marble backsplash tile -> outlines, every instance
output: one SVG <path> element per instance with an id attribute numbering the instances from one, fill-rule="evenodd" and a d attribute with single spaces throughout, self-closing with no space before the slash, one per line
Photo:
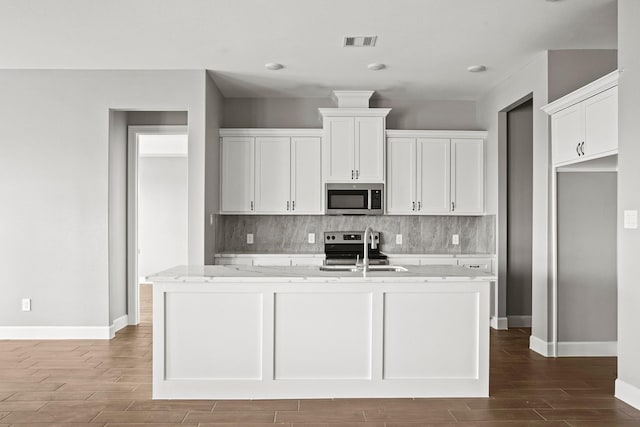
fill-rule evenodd
<path id="1" fill-rule="evenodd" d="M 495 254 L 495 215 L 475 216 L 336 216 L 310 215 L 294 216 L 276 215 L 218 215 L 216 219 L 216 253 L 323 253 L 322 232 L 327 231 L 342 231 L 363 230 L 368 225 L 381 233 L 381 251 L 392 254 Z M 316 244 L 307 243 L 307 233 L 316 233 Z M 454 234 L 460 234 L 460 245 L 453 245 L 450 237 Z M 395 245 L 395 234 L 403 234 L 403 245 Z M 246 236 L 249 232 L 254 235 L 254 244 L 246 244 Z"/>

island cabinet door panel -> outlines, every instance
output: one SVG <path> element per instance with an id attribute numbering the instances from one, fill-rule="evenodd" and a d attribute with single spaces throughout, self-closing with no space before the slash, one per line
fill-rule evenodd
<path id="1" fill-rule="evenodd" d="M 322 214 L 321 151 L 321 139 L 312 137 L 293 137 L 291 147 L 291 210 L 292 213 L 316 214 Z"/>
<path id="2" fill-rule="evenodd" d="M 274 354 L 275 380 L 319 380 L 372 379 L 372 293 L 325 292 L 327 293 L 312 292 L 314 293 L 276 293 L 275 298 Z"/>
<path id="3" fill-rule="evenodd" d="M 398 214 L 411 214 L 416 212 L 416 146 L 415 139 L 411 138 L 387 138 L 387 162 L 386 207 L 387 213 Z"/>
<path id="4" fill-rule="evenodd" d="M 221 211 L 231 213 L 248 213 L 252 212 L 254 205 L 254 138 L 250 137 L 223 137 L 221 143 Z"/>
<path id="5" fill-rule="evenodd" d="M 612 151 L 618 149 L 618 87 L 616 86 L 583 101 L 585 118 L 585 138 L 584 155 L 590 155 Z"/>
<path id="6" fill-rule="evenodd" d="M 262 293 L 172 292 L 165 295 L 165 379 L 199 379 L 222 380 L 229 379 L 260 380 L 262 376 L 262 334 L 263 330 L 262 305 Z"/>
<path id="7" fill-rule="evenodd" d="M 441 139 L 421 138 L 417 140 L 417 162 L 418 166 L 417 183 L 417 212 L 425 214 L 432 213 L 448 213 L 450 209 L 450 178 L 451 174 L 450 165 L 450 139 Z"/>
<path id="8" fill-rule="evenodd" d="M 463 293 L 458 292 L 424 293 L 405 293 L 387 292 L 384 297 L 384 379 L 476 379 L 479 375 L 479 342 L 480 330 L 479 317 L 480 301 L 479 294 L 475 292 Z"/>
<path id="9" fill-rule="evenodd" d="M 325 135 L 323 143 L 323 157 L 324 179 L 328 181 L 351 181 L 355 176 L 354 158 L 355 154 L 355 144 L 354 121 L 353 117 L 326 117 L 324 127 L 325 131 Z"/>
<path id="10" fill-rule="evenodd" d="M 384 182 L 384 117 L 355 117 L 355 136 L 356 152 L 355 162 L 356 180 L 364 182 Z"/>
<path id="11" fill-rule="evenodd" d="M 552 117 L 552 139 L 555 149 L 553 163 L 560 163 L 577 159 L 581 156 L 581 145 L 584 141 L 584 113 L 582 104 L 577 104 L 555 113 Z"/>
<path id="12" fill-rule="evenodd" d="M 452 139 L 451 144 L 452 167 L 451 178 L 451 211 L 460 214 L 480 214 L 484 212 L 484 148 L 482 139 Z"/>
<path id="13" fill-rule="evenodd" d="M 260 213 L 287 213 L 291 211 L 290 188 L 290 137 L 257 137 L 255 144 L 256 167 L 255 172 L 255 189 L 256 197 L 255 212 Z"/>

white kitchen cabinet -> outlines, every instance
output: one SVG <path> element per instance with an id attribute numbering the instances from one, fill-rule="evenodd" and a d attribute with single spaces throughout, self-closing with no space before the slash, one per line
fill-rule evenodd
<path id="1" fill-rule="evenodd" d="M 221 139 L 221 211 L 225 213 L 251 213 L 254 209 L 254 137 L 226 137 Z"/>
<path id="2" fill-rule="evenodd" d="M 373 109 L 340 108 L 336 109 L 320 109 L 323 119 L 324 138 L 322 148 L 323 170 L 323 181 L 328 182 L 384 182 L 385 174 L 385 153 L 384 149 L 385 131 L 385 117 L 391 109 Z"/>
<path id="3" fill-rule="evenodd" d="M 387 175 L 386 186 L 387 214 L 456 214 L 475 215 L 484 213 L 484 142 L 485 132 L 403 131 L 387 131 Z M 456 136 L 453 139 L 446 136 Z"/>
<path id="4" fill-rule="evenodd" d="M 451 212 L 459 214 L 479 214 L 484 212 L 484 141 L 481 139 L 452 139 L 451 144 Z"/>
<path id="5" fill-rule="evenodd" d="M 553 164 L 558 165 L 565 165 L 617 154 L 618 140 L 618 91 L 617 86 L 618 72 L 615 71 L 543 107 L 543 111 L 551 115 L 551 128 L 553 151 Z"/>
<path id="6" fill-rule="evenodd" d="M 221 214 L 322 214 L 321 151 L 320 131 L 310 130 L 262 129 L 222 129 L 221 133 Z"/>

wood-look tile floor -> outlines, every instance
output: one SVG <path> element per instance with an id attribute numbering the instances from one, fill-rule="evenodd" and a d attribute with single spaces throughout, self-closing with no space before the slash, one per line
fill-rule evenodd
<path id="1" fill-rule="evenodd" d="M 122 427 L 127 426 L 236 426 L 259 427 L 277 424 L 292 427 L 331 427 L 504 426 L 640 426 L 640 412 L 613 397 L 616 358 L 574 358 L 546 359 L 528 350 L 529 329 L 491 332 L 491 399 L 372 399 L 229 401 L 151 401 L 151 327 L 148 323 L 122 329 L 112 341 L 0 341 L 0 427 L 18 426 L 67 427 L 94 426 Z"/>

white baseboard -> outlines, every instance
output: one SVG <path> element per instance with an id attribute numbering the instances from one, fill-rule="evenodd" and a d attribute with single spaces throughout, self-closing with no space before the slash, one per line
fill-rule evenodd
<path id="1" fill-rule="evenodd" d="M 611 342 L 558 342 L 558 357 L 610 357 L 617 356 L 617 341 Z"/>
<path id="2" fill-rule="evenodd" d="M 107 340 L 113 338 L 117 331 L 128 325 L 128 317 L 125 315 L 114 320 L 112 326 L 30 326 L 0 327 L 0 340 L 62 340 L 85 339 L 102 339 Z"/>
<path id="3" fill-rule="evenodd" d="M 508 326 L 511 327 L 531 327 L 532 321 L 532 316 L 530 315 L 512 315 L 507 317 L 508 321 Z"/>
<path id="4" fill-rule="evenodd" d="M 116 332 L 125 327 L 128 326 L 128 315 L 124 314 L 126 315 L 120 316 L 121 317 L 115 319 L 109 329 L 110 337 L 108 338 L 114 338 Z"/>
<path id="5" fill-rule="evenodd" d="M 490 324 L 491 328 L 498 330 L 504 330 L 508 329 L 508 319 L 505 317 L 501 317 L 491 316 L 490 320 Z"/>
<path id="6" fill-rule="evenodd" d="M 634 386 L 619 379 L 616 379 L 615 384 L 615 397 L 640 410 L 640 388 Z"/>
<path id="7" fill-rule="evenodd" d="M 552 343 L 544 341 L 532 335 L 530 337 L 530 344 L 529 348 L 539 354 L 546 357 L 552 357 L 553 352 L 552 351 Z"/>
<path id="8" fill-rule="evenodd" d="M 20 326 L 18 327 L 0 327 L 0 339 L 9 340 L 58 340 L 81 339 L 110 339 L 110 327 L 92 326 L 83 327 L 69 326 Z"/>

